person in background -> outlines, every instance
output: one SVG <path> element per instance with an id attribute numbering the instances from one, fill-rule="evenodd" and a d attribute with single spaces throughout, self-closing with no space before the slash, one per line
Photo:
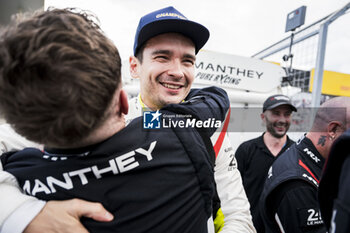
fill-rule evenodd
<path id="1" fill-rule="evenodd" d="M 305 232 L 327 232 L 320 213 L 317 192 L 322 170 L 334 140 L 340 136 L 350 125 L 350 97 L 335 97 L 323 103 L 317 111 L 311 130 L 307 133 L 280 156 L 276 160 L 270 168 L 261 198 L 260 202 L 261 214 L 264 224 L 266 232 L 288 232 L 292 233 Z"/>
<path id="2" fill-rule="evenodd" d="M 330 233 L 345 233 L 350 232 L 350 203 L 349 199 L 350 193 L 350 152 L 349 148 L 350 138 L 350 130 L 348 129 L 345 133 L 338 138 L 333 144 L 328 158 L 324 167 L 318 190 L 318 198 L 320 206 L 320 210 L 323 221 Z"/>
<path id="3" fill-rule="evenodd" d="M 266 126 L 266 131 L 261 136 L 242 143 L 237 149 L 235 153 L 237 159 L 238 167 L 242 177 L 244 186 L 250 205 L 250 209 L 252 214 L 254 226 L 259 233 L 264 231 L 263 224 L 259 212 L 259 201 L 263 188 L 267 173 L 274 160 L 279 156 L 294 143 L 286 134 L 291 124 L 291 120 L 292 112 L 297 110 L 292 104 L 289 98 L 284 95 L 279 94 L 268 97 L 264 102 L 261 117 L 262 120 Z"/>

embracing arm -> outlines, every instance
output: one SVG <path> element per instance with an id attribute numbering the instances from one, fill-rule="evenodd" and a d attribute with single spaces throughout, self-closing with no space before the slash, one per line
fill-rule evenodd
<path id="1" fill-rule="evenodd" d="M 1 170 L 0 173 L 0 204 L 1 208 L 0 217 L 0 232 L 9 232 L 7 227 L 10 227 L 13 231 L 10 232 L 22 232 L 25 227 L 38 213 L 44 205 L 45 203 L 34 198 L 23 194 L 22 193 L 15 178 L 10 174 Z M 23 205 L 30 205 L 29 212 L 25 212 L 27 213 L 21 217 L 21 221 L 18 221 L 18 217 L 14 223 L 11 217 L 14 212 Z M 11 227 L 11 221 L 13 225 Z M 16 228 L 17 230 L 13 229 Z"/>
<path id="2" fill-rule="evenodd" d="M 56 232 L 65 233 L 89 233 L 80 222 L 80 218 L 83 217 L 91 218 L 97 221 L 107 222 L 113 220 L 113 215 L 108 212 L 104 208 L 100 203 L 96 203 L 84 201 L 79 199 L 71 199 L 73 200 L 61 201 L 50 201 L 46 204 L 42 210 L 32 221 L 25 229 L 24 233 L 32 233 L 39 232 L 52 233 Z"/>
<path id="3" fill-rule="evenodd" d="M 228 98 L 227 93 L 223 89 L 216 87 L 212 86 L 207 88 L 199 89 L 192 89 L 184 101 L 179 104 L 170 104 L 164 107 L 163 110 L 169 110 L 176 113 L 181 114 L 190 115 L 196 119 L 204 121 L 210 119 L 217 121 L 223 122 L 225 119 L 228 112 L 230 106 L 230 102 Z M 211 126 L 210 128 L 206 128 L 207 132 L 210 136 L 215 132 L 216 128 Z"/>
<path id="4" fill-rule="evenodd" d="M 189 102 L 194 102 L 201 96 L 208 96 L 207 100 L 203 102 L 203 107 L 197 109 L 202 112 L 196 115 L 203 119 L 214 118 L 220 120 L 222 123 L 220 127 L 211 132 L 207 131 L 211 136 L 210 138 L 213 145 L 216 158 L 215 161 L 214 173 L 218 194 L 221 204 L 221 212 L 217 213 L 214 221 L 216 230 L 222 233 L 227 232 L 256 232 L 254 228 L 250 211 L 250 206 L 245 191 L 243 187 L 241 175 L 237 168 L 237 164 L 231 143 L 227 133 L 229 129 L 230 113 L 230 103 L 225 91 L 219 88 L 214 87 L 210 87 L 199 90 L 193 90 L 187 98 Z"/>
<path id="5" fill-rule="evenodd" d="M 0 217 L 0 233 L 5 232 L 22 232 L 26 226 L 39 212 L 46 203 L 38 200 L 33 197 L 25 195 L 22 193 L 15 177 L 3 170 L 1 161 L 0 163 L 0 204 L 1 208 Z M 4 123 L 0 125 L 0 154 L 14 150 L 20 150 L 26 147 L 37 147 L 38 145 L 25 139 L 16 133 L 9 124 Z M 26 213 L 16 215 L 16 213 Z M 21 222 L 17 220 L 21 218 Z"/>
<path id="6" fill-rule="evenodd" d="M 213 150 L 215 158 L 214 176 L 216 182 L 218 195 L 221 203 L 221 209 L 217 212 L 214 220 L 216 232 L 255 232 L 249 208 L 250 208 L 242 183 L 241 177 L 237 168 L 236 162 L 229 139 L 227 135 L 228 124 L 230 119 L 230 103 L 225 90 L 215 87 L 209 87 L 207 88 L 191 90 L 185 101 L 178 105 L 170 104 L 163 109 L 170 109 L 178 113 L 189 114 L 203 121 L 210 119 L 214 119 L 221 122 L 220 127 L 205 128 L 201 134 L 203 141 L 208 135 L 212 141 L 208 143 Z"/>
<path id="7" fill-rule="evenodd" d="M 87 231 L 80 222 L 80 217 L 84 216 L 99 221 L 110 221 L 114 218 L 110 213 L 105 210 L 101 204 L 89 202 L 77 199 L 65 201 L 50 201 L 46 203 L 30 196 L 24 195 L 19 188 L 16 179 L 10 174 L 1 170 L 0 173 L 0 204 L 1 208 L 0 217 L 0 233 L 5 233 L 9 232 L 14 233 L 24 232 L 28 233 L 43 232 L 49 233 L 54 232 L 77 233 L 86 233 Z"/>

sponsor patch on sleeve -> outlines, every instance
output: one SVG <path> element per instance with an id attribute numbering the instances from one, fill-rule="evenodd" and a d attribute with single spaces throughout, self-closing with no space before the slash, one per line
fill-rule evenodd
<path id="1" fill-rule="evenodd" d="M 305 228 L 307 228 L 321 225 L 323 224 L 323 220 L 322 220 L 319 208 L 303 208 L 298 210 L 298 214 L 300 227 Z"/>
<path id="2" fill-rule="evenodd" d="M 237 169 L 237 162 L 234 154 L 232 152 L 229 157 L 230 158 L 229 162 L 230 161 L 228 168 L 228 171 L 233 171 L 231 170 Z M 226 153 L 226 148 L 225 151 Z"/>

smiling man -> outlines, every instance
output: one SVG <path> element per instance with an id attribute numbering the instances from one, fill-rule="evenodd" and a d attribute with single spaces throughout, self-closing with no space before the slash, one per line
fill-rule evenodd
<path id="1" fill-rule="evenodd" d="M 241 174 L 243 181 L 243 185 L 250 203 L 254 226 L 259 233 L 264 231 L 264 229 L 259 212 L 259 199 L 262 192 L 267 173 L 274 160 L 287 149 L 290 145 L 294 143 L 286 134 L 290 126 L 292 111 L 296 111 L 296 109 L 291 103 L 289 97 L 282 95 L 274 95 L 267 98 L 263 105 L 263 113 L 261 113 L 261 118 L 266 126 L 266 131 L 261 136 L 243 143 L 239 146 L 236 152 L 236 157 L 238 164 L 238 168 Z"/>
<path id="2" fill-rule="evenodd" d="M 166 33 L 154 37 L 149 40 L 144 47 L 143 53 L 142 66 L 140 60 L 140 59 L 131 58 L 131 71 L 133 76 L 139 78 L 141 87 L 140 92 L 141 98 L 146 105 L 152 109 L 158 109 L 170 103 L 179 103 L 186 97 L 189 92 L 194 79 L 195 47 L 193 43 L 189 38 L 177 33 Z"/>
<path id="3" fill-rule="evenodd" d="M 134 46 L 134 55 L 129 58 L 131 76 L 140 80 L 140 94 L 135 98 L 130 100 L 130 108 L 127 116 L 127 121 L 130 121 L 136 117 L 142 115 L 143 110 L 157 110 L 168 104 L 179 103 L 186 100 L 194 80 L 196 55 L 205 44 L 209 38 L 209 32 L 207 28 L 200 24 L 189 20 L 180 12 L 172 7 L 167 7 L 147 14 L 140 19 L 136 32 Z M 237 167 L 231 144 L 226 131 L 225 127 L 221 127 L 211 138 L 215 153 L 215 165 L 214 170 L 218 196 L 220 200 L 214 207 L 213 215 L 216 232 L 255 232 L 252 221 L 249 209 L 249 203 L 242 184 L 242 180 Z M 228 114 L 225 121 L 227 126 L 229 122 L 229 116 Z"/>

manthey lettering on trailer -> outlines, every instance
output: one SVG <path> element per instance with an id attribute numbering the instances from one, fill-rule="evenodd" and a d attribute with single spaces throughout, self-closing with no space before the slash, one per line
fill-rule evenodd
<path id="1" fill-rule="evenodd" d="M 269 92 L 281 84 L 282 77 L 285 76 L 284 70 L 279 66 L 275 64 L 254 58 L 244 57 L 233 55 L 209 51 L 201 51 L 197 56 L 195 67 L 196 71 L 195 78 L 195 84 L 216 85 L 225 88 L 231 88 L 251 91 L 264 92 Z"/>

